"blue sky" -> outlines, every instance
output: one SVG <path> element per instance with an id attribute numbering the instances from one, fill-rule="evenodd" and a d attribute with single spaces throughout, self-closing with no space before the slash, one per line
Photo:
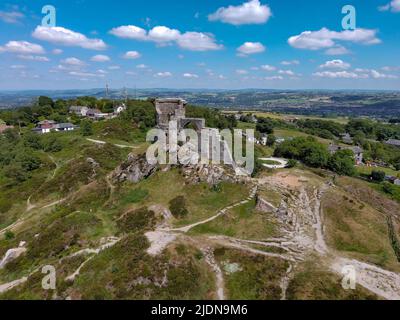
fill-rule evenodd
<path id="1" fill-rule="evenodd" d="M 0 90 L 47 89 L 71 89 L 104 87 L 107 82 L 111 88 L 131 87 L 148 88 L 203 88 L 344 89 L 400 89 L 400 0 L 354 0 L 350 2 L 338 0 L 321 1 L 313 0 L 168 0 L 137 1 L 133 0 L 96 1 L 92 0 L 68 1 L 51 0 L 43 2 L 34 0 L 13 2 L 1 0 L 0 8 Z M 342 6 L 352 4 L 356 10 L 356 30 L 344 30 L 342 26 Z M 56 27 L 42 26 L 42 12 L 43 5 L 53 5 L 56 9 Z"/>

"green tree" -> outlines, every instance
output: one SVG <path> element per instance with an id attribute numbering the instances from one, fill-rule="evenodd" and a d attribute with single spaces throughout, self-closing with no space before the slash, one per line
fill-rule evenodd
<path id="1" fill-rule="evenodd" d="M 271 147 L 275 145 L 277 139 L 275 135 L 271 134 L 269 134 L 267 138 L 267 146 Z"/>
<path id="2" fill-rule="evenodd" d="M 353 152 L 350 150 L 340 150 L 334 154 L 329 160 L 328 166 L 330 170 L 334 171 L 340 175 L 344 175 L 351 176 L 355 175 L 354 156 Z"/>
<path id="3" fill-rule="evenodd" d="M 89 136 L 93 134 L 93 132 L 92 123 L 88 120 L 83 120 L 81 123 L 81 134 L 84 136 Z"/>
<path id="4" fill-rule="evenodd" d="M 186 207 L 186 201 L 184 197 L 183 196 L 179 196 L 170 201 L 169 206 L 169 208 L 172 214 L 175 218 L 180 218 L 185 217 L 188 213 L 188 211 Z"/>
<path id="5" fill-rule="evenodd" d="M 24 145 L 29 148 L 36 149 L 34 150 L 38 150 L 42 149 L 41 137 L 37 134 L 36 133 L 28 132 L 23 138 Z"/>
<path id="6" fill-rule="evenodd" d="M 385 178 L 386 174 L 384 171 L 373 170 L 371 173 L 371 179 L 377 182 L 383 182 Z"/>

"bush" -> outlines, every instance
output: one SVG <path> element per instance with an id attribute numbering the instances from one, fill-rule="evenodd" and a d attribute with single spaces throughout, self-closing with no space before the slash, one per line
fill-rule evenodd
<path id="1" fill-rule="evenodd" d="M 122 217 L 117 223 L 119 229 L 123 232 L 128 233 L 132 232 L 145 231 L 152 228 L 155 225 L 156 221 L 155 213 L 152 211 L 150 211 L 146 208 L 141 208 L 134 211 L 129 212 Z"/>
<path id="2" fill-rule="evenodd" d="M 11 240 L 15 238 L 15 234 L 11 231 L 9 230 L 5 232 L 5 239 L 7 240 Z"/>
<path id="3" fill-rule="evenodd" d="M 61 143 L 58 138 L 52 135 L 50 135 L 43 143 L 43 150 L 46 152 L 57 152 L 61 151 L 63 147 Z"/>
<path id="4" fill-rule="evenodd" d="M 386 174 L 384 171 L 381 171 L 373 170 L 371 174 L 371 179 L 377 182 L 383 182 L 385 178 Z"/>
<path id="5" fill-rule="evenodd" d="M 296 160 L 292 159 L 291 158 L 288 162 L 287 166 L 285 167 L 289 168 L 293 168 L 296 167 L 298 162 Z"/>
<path id="6" fill-rule="evenodd" d="M 81 123 L 80 128 L 81 126 L 81 134 L 84 136 L 91 136 L 93 133 L 92 123 L 91 122 L 87 120 L 83 120 Z"/>
<path id="7" fill-rule="evenodd" d="M 170 201 L 169 206 L 169 208 L 172 214 L 175 218 L 181 218 L 185 217 L 188 213 L 188 211 L 186 207 L 186 201 L 184 197 L 183 196 L 179 196 Z"/>
<path id="8" fill-rule="evenodd" d="M 328 164 L 328 168 L 333 171 L 340 175 L 345 175 L 352 176 L 355 174 L 354 161 L 354 155 L 352 151 L 350 150 L 340 150 L 334 154 L 330 159 Z"/>

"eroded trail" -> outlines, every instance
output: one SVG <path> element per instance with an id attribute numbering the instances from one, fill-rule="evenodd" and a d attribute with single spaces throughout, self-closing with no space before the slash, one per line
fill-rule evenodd
<path id="1" fill-rule="evenodd" d="M 297 192 L 293 191 L 287 198 L 283 206 L 285 210 L 281 210 L 278 216 L 284 233 L 284 238 L 275 240 L 281 245 L 285 243 L 299 250 L 304 257 L 311 253 L 316 253 L 322 257 L 324 261 L 328 263 L 328 268 L 342 277 L 344 276 L 343 269 L 346 266 L 352 266 L 356 271 L 357 283 L 372 292 L 379 296 L 389 300 L 400 300 L 400 275 L 382 268 L 353 259 L 346 258 L 339 255 L 328 247 L 325 241 L 324 237 L 323 214 L 321 206 L 321 200 L 323 195 L 332 185 L 328 183 L 316 188 L 311 192 L 302 187 Z M 282 194 L 286 191 L 279 182 L 274 186 L 282 189 Z M 281 286 L 285 287 L 284 282 Z"/>

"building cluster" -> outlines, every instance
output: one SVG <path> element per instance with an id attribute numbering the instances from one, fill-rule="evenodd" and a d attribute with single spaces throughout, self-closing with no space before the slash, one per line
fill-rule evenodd
<path id="1" fill-rule="evenodd" d="M 56 123 L 55 121 L 51 120 L 45 120 L 40 122 L 39 122 L 35 128 L 32 131 L 39 134 L 46 134 L 52 132 L 56 132 L 73 131 L 75 130 L 79 127 L 70 123 Z"/>
<path id="2" fill-rule="evenodd" d="M 335 154 L 337 152 L 341 150 L 349 150 L 353 152 L 356 166 L 357 165 L 361 165 L 363 163 L 364 153 L 364 152 L 362 148 L 358 146 L 341 146 L 334 144 L 330 144 L 328 149 L 331 154 Z"/>
<path id="3" fill-rule="evenodd" d="M 111 113 L 104 113 L 99 110 L 100 109 L 95 108 L 91 108 L 84 106 L 71 106 L 69 112 L 70 110 L 70 113 L 74 114 L 80 117 L 88 118 L 94 120 L 112 119 L 117 117 L 128 108 L 126 106 L 125 104 L 121 104 L 114 108 L 114 111 Z"/>

